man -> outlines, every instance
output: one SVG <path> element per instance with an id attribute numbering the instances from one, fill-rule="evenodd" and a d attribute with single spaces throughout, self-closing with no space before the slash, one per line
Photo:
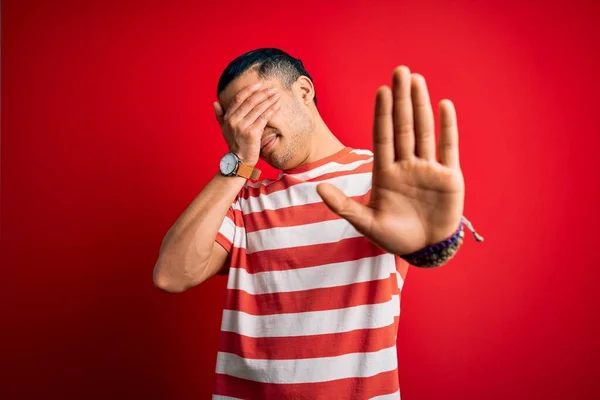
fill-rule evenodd
<path id="1" fill-rule="evenodd" d="M 156 286 L 168 292 L 182 292 L 218 273 L 229 274 L 217 361 L 214 399 L 400 399 L 397 368 L 396 339 L 400 294 L 408 263 L 425 268 L 445 263 L 462 244 L 463 226 L 464 181 L 459 165 L 456 115 L 450 100 L 440 102 L 441 129 L 437 162 L 433 114 L 424 78 L 401 65 L 394 71 L 392 87 L 380 87 L 376 96 L 373 144 L 375 152 L 346 148 L 331 132 L 319 115 L 313 81 L 300 61 L 277 49 L 259 49 L 242 55 L 229 64 L 219 80 L 215 113 L 230 151 L 221 161 L 220 170 L 169 230 L 164 239 L 153 275 Z M 259 158 L 283 171 L 276 180 L 248 181 L 261 173 L 254 167 Z"/>

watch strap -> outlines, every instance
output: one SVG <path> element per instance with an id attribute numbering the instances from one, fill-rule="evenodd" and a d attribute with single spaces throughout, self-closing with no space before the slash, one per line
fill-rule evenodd
<path id="1" fill-rule="evenodd" d="M 247 179 L 257 180 L 260 176 L 261 175 L 261 171 L 259 169 L 245 163 L 241 162 L 240 164 L 239 162 L 238 168 L 236 174 Z"/>

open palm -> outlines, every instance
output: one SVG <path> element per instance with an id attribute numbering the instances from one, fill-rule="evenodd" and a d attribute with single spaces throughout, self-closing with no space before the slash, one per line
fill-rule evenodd
<path id="1" fill-rule="evenodd" d="M 394 70 L 392 88 L 384 86 L 377 91 L 373 133 L 374 156 L 372 189 L 369 203 L 365 206 L 347 197 L 338 189 L 327 183 L 319 185 L 317 189 L 326 204 L 335 212 L 347 220 L 360 232 L 384 250 L 400 256 L 415 252 L 429 245 L 440 242 L 452 235 L 459 226 L 464 207 L 464 180 L 460 169 L 458 145 L 458 131 L 454 106 L 450 100 L 440 101 L 440 131 L 437 160 L 436 155 L 435 123 L 426 83 L 421 75 L 411 73 L 407 67 L 401 66 Z"/>

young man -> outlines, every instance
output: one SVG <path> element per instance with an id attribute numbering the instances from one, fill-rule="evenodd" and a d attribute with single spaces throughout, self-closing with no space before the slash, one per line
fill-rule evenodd
<path id="1" fill-rule="evenodd" d="M 425 268 L 440 265 L 450 259 L 462 243 L 463 229 L 464 180 L 459 165 L 456 113 L 450 100 L 440 102 L 441 129 L 437 160 L 433 114 L 424 78 L 403 66 L 394 70 L 392 86 L 379 88 L 376 96 L 373 144 L 375 151 L 348 149 L 330 131 L 319 114 L 313 81 L 300 61 L 277 49 L 259 49 L 242 55 L 229 64 L 219 80 L 215 113 L 230 151 L 220 162 L 220 170 L 165 235 L 154 272 L 154 282 L 159 289 L 175 293 L 194 287 L 217 273 L 229 274 L 217 361 L 214 399 L 399 399 L 396 341 L 400 294 L 408 263 Z M 259 158 L 283 171 L 275 181 L 255 181 L 261 172 L 254 167 Z"/>

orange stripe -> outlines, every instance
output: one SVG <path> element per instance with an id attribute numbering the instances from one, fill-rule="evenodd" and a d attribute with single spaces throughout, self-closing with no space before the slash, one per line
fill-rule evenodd
<path id="1" fill-rule="evenodd" d="M 263 251 L 254 253 L 247 255 L 244 249 L 234 248 L 234 253 L 239 250 L 239 254 L 232 263 L 232 266 L 246 269 L 249 273 L 253 273 L 278 270 L 283 270 L 315 266 L 356 260 L 367 257 L 373 257 L 386 253 L 381 249 L 364 237 L 360 236 L 355 238 L 345 239 L 338 242 Z"/>
<path id="2" fill-rule="evenodd" d="M 403 281 L 407 280 L 406 279 L 407 274 L 409 265 L 407 261 L 398 256 L 395 256 L 396 268 L 396 269 L 400 275 Z"/>
<path id="3" fill-rule="evenodd" d="M 284 270 L 316 266 L 334 263 L 354 261 L 367 257 L 373 257 L 386 253 L 384 251 L 364 237 L 357 237 L 343 240 L 339 242 L 265 251 L 247 255 L 245 249 L 233 247 L 231 254 L 231 266 L 235 268 L 241 268 L 250 273 Z M 409 266 L 407 262 L 396 256 L 396 269 L 405 281 Z M 226 242 L 221 244 L 225 246 Z M 266 255 L 263 253 L 271 253 Z"/>
<path id="4" fill-rule="evenodd" d="M 244 358 L 255 359 L 271 359 L 275 360 L 331 357 L 360 352 L 373 352 L 388 348 L 395 344 L 397 329 L 397 323 L 395 322 L 385 327 L 370 329 L 361 329 L 347 332 L 293 337 L 266 337 L 256 338 L 245 336 L 235 332 L 220 331 L 219 351 L 232 353 Z"/>
<path id="5" fill-rule="evenodd" d="M 231 253 L 232 247 L 232 243 L 229 239 L 219 232 L 218 231 L 215 241 L 221 245 L 227 252 Z"/>
<path id="6" fill-rule="evenodd" d="M 278 227 L 289 227 L 335 220 L 342 218 L 330 210 L 324 202 L 319 202 L 310 204 L 286 207 L 276 210 L 265 210 L 245 215 L 243 222 L 238 218 L 235 219 L 245 225 L 246 232 L 249 233 L 263 229 L 268 229 Z M 371 191 L 369 190 L 365 195 L 351 197 L 362 204 L 368 203 Z M 238 210 L 233 210 L 241 216 L 242 212 Z"/>
<path id="7" fill-rule="evenodd" d="M 284 292 L 252 295 L 243 290 L 231 289 L 227 290 L 225 309 L 240 311 L 254 315 L 267 315 L 332 310 L 362 305 L 367 305 L 384 303 L 390 300 L 391 296 L 398 293 L 396 274 L 392 274 L 388 278 L 366 282 L 354 283 L 342 286 L 314 289 L 290 292 Z"/>
<path id="8" fill-rule="evenodd" d="M 366 399 L 381 395 L 393 393 L 399 390 L 398 369 L 366 378 L 350 378 L 318 383 L 286 384 L 279 384 L 261 383 L 233 377 L 222 374 L 216 374 L 215 394 L 251 400 L 278 399 Z"/>

